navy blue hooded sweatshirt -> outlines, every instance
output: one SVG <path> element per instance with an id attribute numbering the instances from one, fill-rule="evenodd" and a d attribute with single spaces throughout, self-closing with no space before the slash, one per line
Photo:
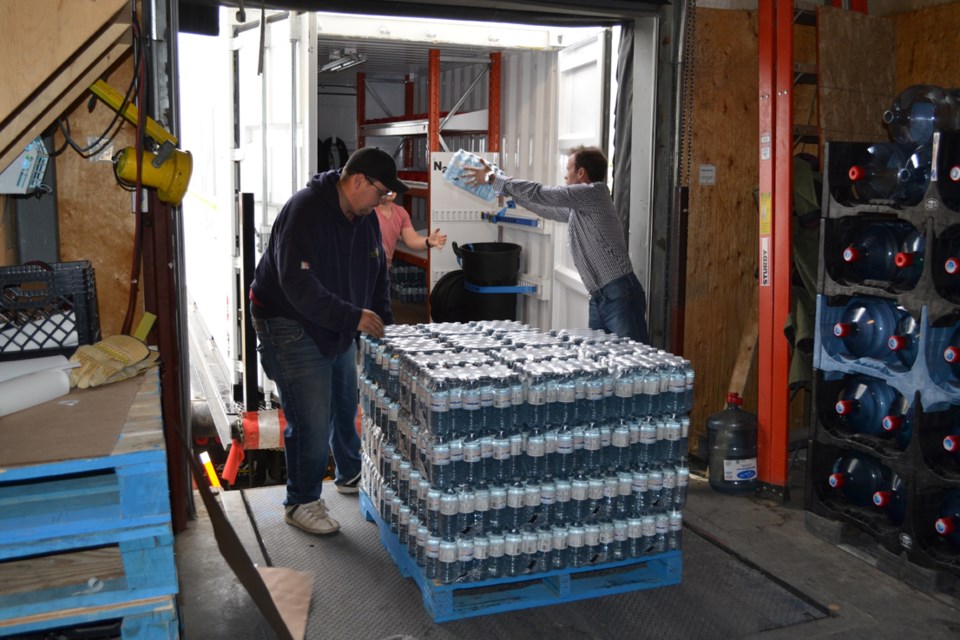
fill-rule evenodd
<path id="1" fill-rule="evenodd" d="M 285 317 L 299 321 L 325 357 L 332 357 L 344 352 L 355 337 L 363 308 L 371 309 L 388 324 L 394 322 L 390 305 L 388 276 L 377 215 L 358 216 L 350 222 L 341 209 L 336 184 L 340 177 L 339 170 L 313 175 L 306 187 L 292 196 L 284 206 L 273 225 L 268 245 L 257 266 L 251 287 L 253 316 L 258 318 Z"/>

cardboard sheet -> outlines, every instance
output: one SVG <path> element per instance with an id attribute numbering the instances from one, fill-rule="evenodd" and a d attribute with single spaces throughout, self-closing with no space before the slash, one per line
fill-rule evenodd
<path id="1" fill-rule="evenodd" d="M 106 456 L 111 454 L 126 421 L 135 397 L 145 378 L 142 374 L 128 380 L 90 389 L 74 389 L 68 394 L 33 407 L 0 418 L 0 468 L 55 462 L 73 459 Z"/>

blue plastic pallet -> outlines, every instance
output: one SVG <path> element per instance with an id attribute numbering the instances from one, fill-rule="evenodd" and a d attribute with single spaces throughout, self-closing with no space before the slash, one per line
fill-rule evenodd
<path id="1" fill-rule="evenodd" d="M 444 585 L 425 577 L 423 571 L 409 555 L 406 548 L 380 517 L 367 495 L 361 491 L 360 498 L 361 512 L 368 521 L 375 522 L 379 528 L 381 541 L 404 577 L 412 577 L 420 589 L 425 608 L 435 622 L 442 622 L 574 601 L 679 584 L 682 573 L 681 551 L 675 551 L 602 565 L 554 571 L 468 583 Z"/>
<path id="2" fill-rule="evenodd" d="M 0 621 L 0 637 L 46 630 L 52 628 L 80 626 L 100 621 L 122 619 L 121 632 L 123 640 L 180 640 L 179 621 L 175 596 L 167 596 L 126 602 L 112 606 L 88 607 L 72 610 L 68 614 L 52 618 L 47 616 L 11 625 L 8 621 Z"/>

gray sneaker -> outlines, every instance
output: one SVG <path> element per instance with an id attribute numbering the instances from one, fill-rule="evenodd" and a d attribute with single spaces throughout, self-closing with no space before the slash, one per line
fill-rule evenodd
<path id="1" fill-rule="evenodd" d="M 342 494 L 357 494 L 359 491 L 359 486 L 361 479 L 361 473 L 358 473 L 356 476 L 342 483 L 335 483 L 335 487 L 338 492 Z"/>
<path id="2" fill-rule="evenodd" d="M 312 534 L 323 535 L 335 533 L 340 529 L 340 523 L 329 515 L 323 499 L 319 499 L 314 502 L 289 506 L 285 507 L 285 522 Z"/>

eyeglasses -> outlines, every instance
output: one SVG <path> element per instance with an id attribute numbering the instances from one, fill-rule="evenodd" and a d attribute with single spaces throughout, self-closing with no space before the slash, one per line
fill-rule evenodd
<path id="1" fill-rule="evenodd" d="M 370 185 L 374 187 L 380 195 L 380 199 L 383 200 L 388 198 L 395 194 L 391 191 L 382 189 L 367 176 L 363 175 L 364 179 L 368 181 Z"/>

